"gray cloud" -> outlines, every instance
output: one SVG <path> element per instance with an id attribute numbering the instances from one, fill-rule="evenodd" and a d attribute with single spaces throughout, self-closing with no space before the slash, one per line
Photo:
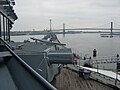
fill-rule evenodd
<path id="1" fill-rule="evenodd" d="M 33 28 L 38 30 L 43 29 L 49 28 L 49 19 L 51 18 L 53 21 L 53 27 L 60 26 L 60 24 L 62 28 L 62 23 L 64 23 L 69 24 L 69 25 L 74 27 L 89 26 L 93 27 L 98 25 L 102 23 L 102 24 L 108 22 L 120 20 L 119 18 L 120 12 L 119 13 L 120 8 L 120 4 L 119 6 L 120 1 L 118 0 L 16 0 L 16 4 L 15 9 L 18 15 L 19 19 L 16 21 L 13 29 L 16 30 L 32 30 Z"/>
<path id="2" fill-rule="evenodd" d="M 101 1 L 96 1 L 93 3 L 95 6 L 102 7 L 112 7 L 110 8 L 116 7 L 120 7 L 120 3 L 119 5 L 120 1 L 118 0 L 99 0 Z"/>

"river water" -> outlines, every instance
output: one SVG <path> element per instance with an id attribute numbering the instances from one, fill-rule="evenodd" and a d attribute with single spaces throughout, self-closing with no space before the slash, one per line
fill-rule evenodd
<path id="1" fill-rule="evenodd" d="M 64 38 L 62 34 L 58 35 L 57 34 L 59 41 L 60 39 L 61 43 L 64 43 L 68 45 L 66 46 L 72 48 L 75 52 L 79 53 L 83 56 L 92 56 L 93 49 L 96 49 L 97 51 L 97 55 L 100 56 L 116 56 L 118 53 L 120 56 L 120 37 L 116 36 L 118 37 L 109 38 L 101 37 L 100 34 L 87 34 L 84 33 L 80 34 L 66 34 Z M 42 35 L 27 35 L 23 36 L 11 36 L 11 40 L 16 41 L 21 41 L 21 42 L 28 39 L 30 40 L 30 37 L 35 37 L 39 39 L 40 39 L 44 36 Z"/>

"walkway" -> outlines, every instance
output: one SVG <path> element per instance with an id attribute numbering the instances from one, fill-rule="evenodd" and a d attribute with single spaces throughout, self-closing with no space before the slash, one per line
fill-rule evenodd
<path id="1" fill-rule="evenodd" d="M 76 73 L 68 69 L 64 68 L 62 68 L 61 71 L 61 73 L 56 77 L 52 83 L 58 90 L 114 90 L 114 89 L 110 87 L 100 83 L 96 81 L 89 79 L 91 80 L 85 80 L 81 77 L 78 77 L 80 76 Z"/>
<path id="2" fill-rule="evenodd" d="M 81 66 L 79 67 L 81 68 L 92 71 L 93 72 L 94 72 L 107 76 L 111 78 L 116 79 L 116 73 L 112 72 L 113 71 L 102 70 L 98 69 L 98 70 L 94 68 L 90 68 Z M 120 75 L 118 73 L 117 76 L 117 78 L 120 82 Z"/>
<path id="3" fill-rule="evenodd" d="M 103 70 L 98 69 L 98 70 L 94 68 L 90 68 L 77 65 L 78 66 L 74 66 L 69 64 L 68 66 L 67 64 L 67 67 L 74 71 L 78 71 L 80 67 L 81 69 L 82 67 L 82 69 L 91 71 L 91 75 L 90 76 L 91 78 L 106 84 L 108 85 L 112 85 L 112 86 L 120 88 L 120 75 L 117 74 L 111 71 Z M 116 78 L 117 78 L 117 79 L 116 80 Z"/>

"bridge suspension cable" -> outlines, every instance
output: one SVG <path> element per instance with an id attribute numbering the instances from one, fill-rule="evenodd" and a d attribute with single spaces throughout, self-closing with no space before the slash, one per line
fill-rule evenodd
<path id="1" fill-rule="evenodd" d="M 109 28 L 110 27 L 110 23 L 108 23 L 98 26 L 96 27 L 98 28 L 102 28 L 102 27 L 106 28 L 104 27 Z"/>
<path id="2" fill-rule="evenodd" d="M 119 24 L 115 22 L 114 24 L 115 28 L 120 28 L 120 21 Z"/>
<path id="3" fill-rule="evenodd" d="M 64 29 L 63 26 L 61 25 L 57 26 L 55 30 L 54 28 L 53 30 L 58 31 L 63 31 L 64 30 L 65 33 L 65 30 L 70 31 L 75 30 L 79 31 L 78 30 L 82 31 L 83 30 L 94 30 L 99 31 L 97 30 L 101 31 L 105 30 L 109 31 L 112 30 L 110 31 L 115 30 L 117 30 L 115 31 L 120 30 L 119 28 L 114 27 L 113 23 L 111 22 L 112 23 L 108 23 L 95 27 L 81 27 L 83 28 L 79 27 L 81 28 L 76 28 L 69 25 L 65 24 L 64 25 L 65 28 Z M 57 27 L 62 27 L 58 29 L 58 28 Z M 111 26 L 112 24 L 112 28 Z M 115 24 L 116 24 L 116 23 L 115 22 Z"/>
<path id="4" fill-rule="evenodd" d="M 62 25 L 57 25 L 59 26 L 53 27 L 53 30 L 55 30 L 62 27 Z"/>

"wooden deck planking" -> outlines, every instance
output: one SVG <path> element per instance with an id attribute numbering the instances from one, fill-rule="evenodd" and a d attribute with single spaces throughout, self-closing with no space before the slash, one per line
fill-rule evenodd
<path id="1" fill-rule="evenodd" d="M 57 76 L 55 80 L 52 81 L 54 82 L 50 82 L 59 90 L 114 90 L 114 89 L 98 82 L 93 80 L 84 80 L 83 78 L 79 77 L 80 76 L 76 73 L 72 71 L 65 68 L 64 67 L 61 71 L 61 73 Z"/>

